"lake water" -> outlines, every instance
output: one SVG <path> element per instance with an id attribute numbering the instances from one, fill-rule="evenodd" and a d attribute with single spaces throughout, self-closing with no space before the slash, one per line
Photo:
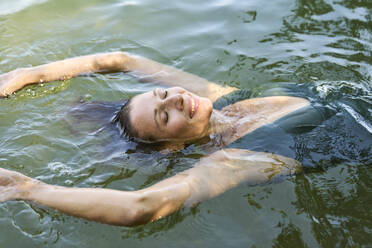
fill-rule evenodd
<path id="1" fill-rule="evenodd" d="M 202 203 L 191 209 L 185 208 L 159 221 L 134 228 L 115 227 L 71 217 L 29 202 L 9 202 L 0 204 L 0 247 L 271 247 L 372 247 L 372 166 L 372 0 L 309 0 L 243 1 L 221 0 L 206 1 L 124 0 L 0 0 L 0 74 L 19 67 L 32 66 L 80 55 L 121 50 L 144 56 L 198 75 L 221 84 L 234 86 L 249 91 L 251 96 L 291 94 L 308 98 L 322 113 L 321 121 L 289 131 L 276 124 L 264 128 L 251 135 L 246 143 L 247 149 L 278 152 L 297 159 L 304 165 L 306 173 L 287 178 L 278 183 L 252 187 L 244 184 L 214 199 Z M 154 84 L 142 84 L 124 73 L 77 78 L 62 82 L 27 87 L 9 98 L 0 100 L 0 167 L 15 170 L 52 184 L 80 187 L 105 187 L 126 190 L 141 189 L 190 167 L 203 155 L 197 145 L 176 153 L 164 155 L 157 152 L 141 151 L 117 138 L 115 131 L 101 133 L 91 124 L 83 123 L 77 126 L 68 113 L 83 99 L 87 101 L 117 101 L 153 88 Z"/>

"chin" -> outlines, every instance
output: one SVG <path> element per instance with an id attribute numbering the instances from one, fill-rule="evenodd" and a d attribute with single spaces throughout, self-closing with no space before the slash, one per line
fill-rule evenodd
<path id="1" fill-rule="evenodd" d="M 205 115 L 208 120 L 209 123 L 209 120 L 213 111 L 213 105 L 209 98 L 203 98 L 203 111 L 205 111 Z"/>
<path id="2" fill-rule="evenodd" d="M 198 122 L 200 123 L 199 130 L 200 128 L 199 136 L 201 136 L 205 133 L 209 126 L 209 122 L 213 111 L 213 109 L 211 105 L 204 109 L 202 114 L 198 120 Z"/>

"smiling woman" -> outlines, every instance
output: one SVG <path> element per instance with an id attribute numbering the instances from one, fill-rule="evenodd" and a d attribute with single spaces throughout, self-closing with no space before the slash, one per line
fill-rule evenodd
<path id="1" fill-rule="evenodd" d="M 151 80 L 172 87 L 167 89 L 160 88 L 135 96 L 122 107 L 115 118 L 129 135 L 136 139 L 148 142 L 166 141 L 170 145 L 177 144 L 178 149 L 185 144 L 208 136 L 219 137 L 220 145 L 215 147 L 215 152 L 202 159 L 192 168 L 144 189 L 130 192 L 95 188 L 68 188 L 49 185 L 14 172 L 3 169 L 0 170 L 0 201 L 15 200 L 30 200 L 59 210 L 68 214 L 110 224 L 132 226 L 155 220 L 168 215 L 183 206 L 190 206 L 203 200 L 214 197 L 243 182 L 251 184 L 271 182 L 280 176 L 290 175 L 301 170 L 299 163 L 292 159 L 270 153 L 254 152 L 243 149 L 228 149 L 223 147 L 264 125 L 272 123 L 282 117 L 309 105 L 306 99 L 296 97 L 280 96 L 246 99 L 217 110 L 213 110 L 212 103 L 222 96 L 238 89 L 230 87 L 223 87 L 193 75 L 148 59 L 119 52 L 73 58 L 35 67 L 19 69 L 0 76 L 0 92 L 4 97 L 29 84 L 65 79 L 88 73 L 103 72 L 129 71 L 136 75 L 144 75 Z"/>
<path id="2" fill-rule="evenodd" d="M 198 96 L 179 87 L 175 87 L 167 89 L 157 89 L 134 97 L 130 103 L 132 111 L 130 112 L 131 116 L 131 123 L 135 128 L 139 138 L 146 141 L 170 141 L 181 140 L 186 141 L 199 139 L 209 134 L 209 122 L 213 109 L 211 100 L 207 98 Z M 145 105 L 150 106 L 147 108 L 140 107 Z"/>

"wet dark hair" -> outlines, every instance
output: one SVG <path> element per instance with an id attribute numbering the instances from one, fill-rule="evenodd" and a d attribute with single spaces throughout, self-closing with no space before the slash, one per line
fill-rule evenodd
<path id="1" fill-rule="evenodd" d="M 121 130 L 123 136 L 131 140 L 132 140 L 138 137 L 138 133 L 131 123 L 130 113 L 131 109 L 131 103 L 133 98 L 131 98 L 127 100 L 126 101 L 121 108 L 112 121 L 112 123 L 114 123 L 118 125 Z"/>
<path id="2" fill-rule="evenodd" d="M 137 129 L 132 124 L 130 116 L 132 108 L 131 102 L 133 98 L 130 98 L 119 101 L 88 101 L 84 99 L 80 99 L 72 104 L 64 117 L 67 125 L 66 126 L 72 134 L 80 135 L 99 136 L 102 143 L 99 143 L 102 147 L 103 154 L 113 154 L 117 152 L 136 153 L 151 154 L 155 151 L 161 151 L 169 148 L 169 143 L 162 141 L 158 141 L 149 134 L 145 139 L 139 138 Z M 203 144 L 209 141 L 209 135 L 196 143 Z M 187 146 L 190 144 L 184 144 Z"/>

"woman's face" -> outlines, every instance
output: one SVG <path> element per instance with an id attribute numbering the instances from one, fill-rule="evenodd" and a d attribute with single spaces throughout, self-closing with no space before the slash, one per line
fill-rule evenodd
<path id="1" fill-rule="evenodd" d="M 131 102 L 130 119 L 133 126 L 136 130 L 140 139 L 153 141 L 178 140 L 190 140 L 199 138 L 205 135 L 213 108 L 210 100 L 206 98 L 198 96 L 179 87 L 167 88 L 169 89 L 157 88 L 152 91 L 141 94 L 134 97 Z"/>

